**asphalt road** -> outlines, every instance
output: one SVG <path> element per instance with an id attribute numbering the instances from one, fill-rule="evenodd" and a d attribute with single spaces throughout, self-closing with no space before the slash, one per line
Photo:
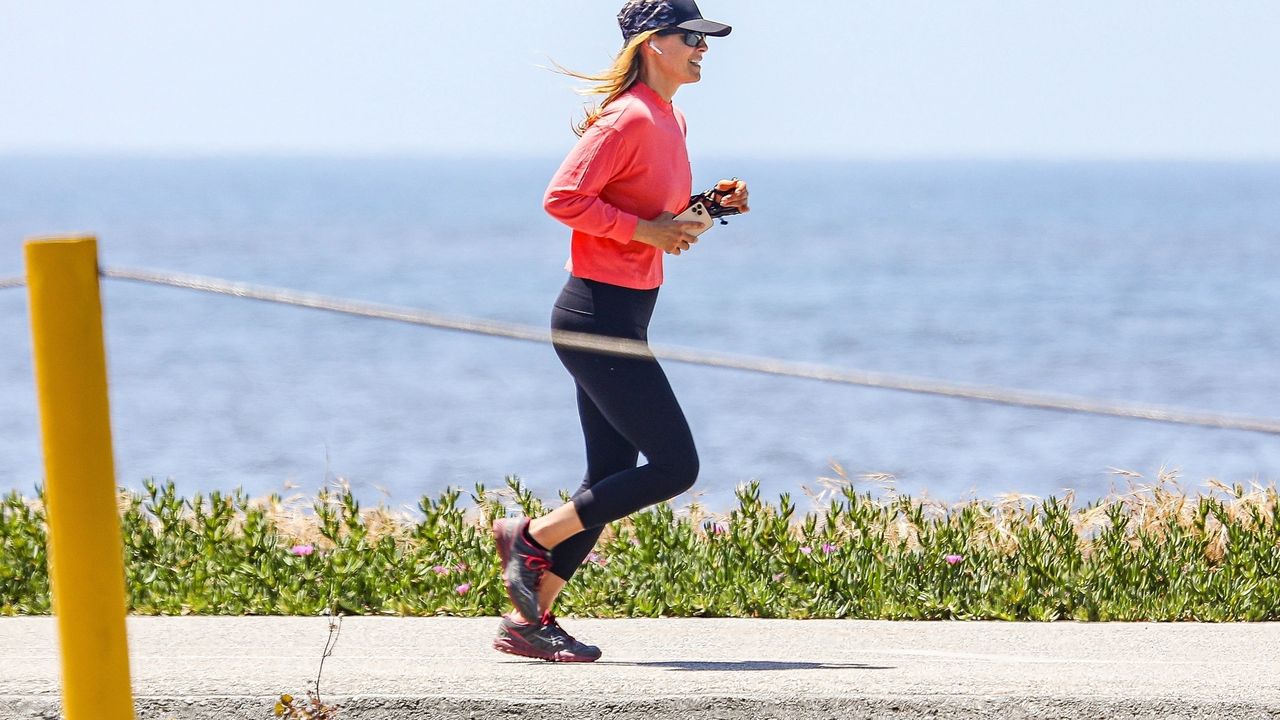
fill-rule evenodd
<path id="1" fill-rule="evenodd" d="M 358 617 L 345 619 L 334 653 L 325 663 L 322 696 L 340 706 L 340 720 L 539 718 L 657 720 L 669 718 L 763 719 L 942 718 L 1280 718 L 1280 624 L 1124 624 L 922 623 L 713 619 L 629 620 L 561 619 L 567 630 L 604 648 L 604 658 L 591 665 L 565 665 L 513 658 L 490 649 L 496 619 Z M 129 624 L 133 684 L 139 720 L 265 719 L 281 692 L 302 696 L 315 678 L 327 634 L 327 618 L 130 617 Z M 0 618 L 0 718 L 58 718 L 59 668 L 53 618 Z"/>

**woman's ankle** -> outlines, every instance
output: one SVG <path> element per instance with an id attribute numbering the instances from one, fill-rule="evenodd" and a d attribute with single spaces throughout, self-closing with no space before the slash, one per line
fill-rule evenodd
<path id="1" fill-rule="evenodd" d="M 540 518 L 535 519 L 531 519 L 530 523 L 526 528 L 527 536 L 535 542 L 541 548 L 547 549 L 545 534 L 543 526 L 540 522 Z"/>
<path id="2" fill-rule="evenodd" d="M 557 545 L 583 530 L 583 526 L 572 503 L 567 504 L 543 516 L 531 519 L 528 528 L 529 536 L 543 547 L 550 551 Z"/>

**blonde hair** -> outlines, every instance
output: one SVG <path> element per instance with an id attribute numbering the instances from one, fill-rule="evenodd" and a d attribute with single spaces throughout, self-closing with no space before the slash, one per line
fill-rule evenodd
<path id="1" fill-rule="evenodd" d="M 592 109 L 587 110 L 586 117 L 573 128 L 576 135 L 580 136 L 600 118 L 606 107 L 634 85 L 638 81 L 643 60 L 639 47 L 655 35 L 659 30 L 649 30 L 634 36 L 621 50 L 610 67 L 595 74 L 587 74 L 575 72 L 555 63 L 557 71 L 568 76 L 597 84 L 576 91 L 583 95 L 604 95 L 604 99 Z"/>

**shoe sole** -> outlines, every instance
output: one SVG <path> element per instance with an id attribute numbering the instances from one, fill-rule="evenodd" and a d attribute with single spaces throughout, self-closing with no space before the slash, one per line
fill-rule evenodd
<path id="1" fill-rule="evenodd" d="M 598 657 L 593 658 L 584 656 L 566 655 L 559 653 L 549 653 L 539 650 L 518 637 L 508 637 L 498 637 L 493 642 L 493 648 L 501 652 L 518 656 L 544 660 L 551 662 L 574 663 L 587 663 L 594 662 Z"/>

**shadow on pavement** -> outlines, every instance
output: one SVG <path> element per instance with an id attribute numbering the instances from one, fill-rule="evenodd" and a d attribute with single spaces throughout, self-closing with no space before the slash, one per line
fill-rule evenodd
<path id="1" fill-rule="evenodd" d="M 892 666 L 878 666 L 855 663 L 762 661 L 670 661 L 638 662 L 602 661 L 595 662 L 596 665 L 613 665 L 662 668 L 680 671 L 767 671 L 790 670 L 848 670 L 852 669 L 871 670 L 881 670 L 896 669 Z"/>

